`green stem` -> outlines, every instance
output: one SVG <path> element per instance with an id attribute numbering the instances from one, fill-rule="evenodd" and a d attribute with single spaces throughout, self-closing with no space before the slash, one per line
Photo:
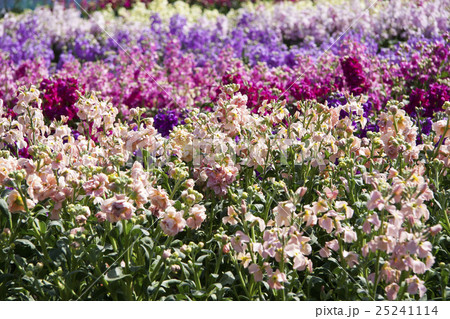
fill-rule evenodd
<path id="1" fill-rule="evenodd" d="M 231 257 L 235 266 L 237 270 L 240 281 L 243 288 L 248 298 L 251 299 L 251 297 L 245 283 L 240 267 L 240 265 L 239 265 L 234 257 Z"/>

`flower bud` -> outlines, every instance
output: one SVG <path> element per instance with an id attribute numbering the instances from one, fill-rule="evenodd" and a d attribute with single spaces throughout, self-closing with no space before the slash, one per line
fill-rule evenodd
<path id="1" fill-rule="evenodd" d="M 187 196 L 186 198 L 186 202 L 189 206 L 190 205 L 194 204 L 196 200 L 196 196 L 193 194 L 191 194 Z"/>
<path id="2" fill-rule="evenodd" d="M 438 225 L 435 225 L 431 227 L 430 228 L 430 232 L 432 236 L 434 236 L 438 234 L 442 229 L 442 226 L 440 224 L 436 224 Z"/>
<path id="3" fill-rule="evenodd" d="M 165 260 L 169 258 L 172 254 L 171 255 L 171 250 L 169 249 L 165 250 L 164 250 L 162 254 L 162 258 Z"/>
<path id="4" fill-rule="evenodd" d="M 178 265 L 176 264 L 172 264 L 170 268 L 171 272 L 176 273 L 178 273 L 181 269 L 182 268 Z"/>
<path id="5" fill-rule="evenodd" d="M 223 254 L 228 254 L 230 251 L 230 244 L 227 244 L 223 246 L 222 249 Z"/>
<path id="6" fill-rule="evenodd" d="M 398 111 L 398 107 L 396 105 L 392 105 L 389 107 L 389 111 L 393 114 L 395 115 Z"/>
<path id="7" fill-rule="evenodd" d="M 193 249 L 189 246 L 185 244 L 180 248 L 180 250 L 181 252 L 189 254 L 187 253 L 190 253 L 192 250 Z"/>
<path id="8" fill-rule="evenodd" d="M 11 234 L 11 230 L 8 228 L 4 228 L 2 232 L 2 236 L 3 234 L 4 236 L 9 237 Z"/>

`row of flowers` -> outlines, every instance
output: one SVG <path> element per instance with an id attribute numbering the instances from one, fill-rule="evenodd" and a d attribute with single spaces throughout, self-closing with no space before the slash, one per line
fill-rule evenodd
<path id="1" fill-rule="evenodd" d="M 76 91 L 100 91 L 101 97 L 110 99 L 118 109 L 121 117 L 128 118 L 132 108 L 141 107 L 146 109 L 146 115 L 155 115 L 155 127 L 166 136 L 174 126 L 179 123 L 191 108 L 200 107 L 206 110 L 211 109 L 211 103 L 217 101 L 221 85 L 239 84 L 239 91 L 248 97 L 248 106 L 254 112 L 258 112 L 263 101 L 284 100 L 291 111 L 295 106 L 296 101 L 315 100 L 335 107 L 346 103 L 348 95 L 369 97 L 364 102 L 365 117 L 380 109 L 384 109 L 389 100 L 396 100 L 404 104 L 404 110 L 412 117 L 423 133 L 428 134 L 431 128 L 430 123 L 434 113 L 441 111 L 444 102 L 450 100 L 450 87 L 447 80 L 450 73 L 448 35 L 444 35 L 444 39 L 434 42 L 412 40 L 395 48 L 389 59 L 373 52 L 364 42 L 350 38 L 335 46 L 336 53 L 330 52 L 317 59 L 306 56 L 296 57 L 294 66 L 271 68 L 264 64 L 259 64 L 253 67 L 244 64 L 240 59 L 234 58 L 232 50 L 223 50 L 219 59 L 196 67 L 196 55 L 182 52 L 180 41 L 174 39 L 164 47 L 164 58 L 161 62 L 157 48 L 151 43 L 144 48 L 135 47 L 109 61 L 81 62 L 76 59 L 66 62 L 55 74 L 49 70 L 42 59 L 29 60 L 15 65 L 8 54 L 0 53 L 0 99 L 11 108 L 17 100 L 16 91 L 22 84 L 39 83 L 45 116 L 50 119 L 60 119 L 63 114 L 70 120 L 76 118 Z"/>
<path id="2" fill-rule="evenodd" d="M 196 65 L 202 65 L 209 61 L 219 59 L 222 51 L 228 47 L 232 47 L 234 57 L 243 58 L 253 65 L 264 61 L 270 66 L 292 66 L 297 55 L 319 56 L 345 32 L 349 31 L 357 38 L 362 38 L 374 53 L 395 43 L 413 38 L 439 39 L 449 29 L 448 12 L 442 9 L 449 5 L 448 0 L 413 1 L 409 2 L 399 0 L 376 2 L 372 7 L 364 1 L 343 2 L 338 5 L 327 1 L 310 2 L 250 3 L 225 15 L 215 10 L 204 10 L 180 1 L 170 5 L 166 0 L 151 1 L 147 9 L 143 4 L 130 10 L 125 10 L 116 17 L 108 10 L 98 11 L 83 19 L 78 10 L 64 8 L 56 5 L 53 9 L 41 8 L 19 15 L 9 14 L 0 21 L 0 50 L 7 52 L 15 63 L 42 56 L 47 64 L 54 62 L 60 65 L 72 56 L 83 61 L 106 60 L 120 51 L 136 46 L 145 49 L 149 42 L 154 43 L 159 54 L 164 56 L 164 47 L 175 38 L 181 43 L 181 51 L 196 54 Z"/>
<path id="3" fill-rule="evenodd" d="M 239 93 L 240 85 L 225 85 L 210 113 L 192 110 L 167 138 L 158 133 L 151 118 L 142 118 L 144 109 L 133 108 L 128 122 L 119 119 L 117 108 L 94 93 L 76 94 L 76 120 L 69 122 L 67 115 L 49 122 L 41 108 L 43 101 L 37 88 L 21 88 L 11 114 L 3 105 L 0 115 L 0 138 L 2 145 L 0 180 L 4 201 L 0 200 L 2 210 L 1 271 L 9 275 L 1 293 L 10 298 L 74 299 L 83 296 L 87 298 L 137 299 L 182 298 L 177 293 L 188 287 L 188 295 L 203 299 L 376 299 L 445 298 L 449 267 L 445 239 L 450 230 L 448 219 L 448 184 L 450 136 L 449 102 L 433 121 L 430 134 L 421 136 L 421 144 L 416 143 L 420 130 L 397 101 L 389 101 L 387 110 L 366 118 L 362 100 L 350 97 L 346 102 L 334 107 L 314 102 L 297 102 L 295 112 L 288 112 L 285 101 L 260 104 L 265 111 L 255 115 L 248 106 L 248 97 Z M 109 272 L 111 255 L 115 264 L 100 286 L 90 284 L 99 274 Z M 379 132 L 368 132 L 364 138 L 359 135 L 369 125 L 377 125 Z M 27 147 L 26 158 L 18 151 Z"/>

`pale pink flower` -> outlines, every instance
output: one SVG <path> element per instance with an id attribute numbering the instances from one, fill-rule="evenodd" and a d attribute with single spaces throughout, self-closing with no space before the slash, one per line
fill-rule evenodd
<path id="1" fill-rule="evenodd" d="M 106 215 L 107 220 L 113 223 L 125 219 L 129 219 L 133 216 L 136 209 L 126 195 L 122 194 L 118 194 L 113 197 L 104 201 L 101 207 L 101 209 Z"/>
<path id="2" fill-rule="evenodd" d="M 296 191 L 295 193 L 298 198 L 302 198 L 306 193 L 307 189 L 306 187 L 299 187 Z"/>
<path id="3" fill-rule="evenodd" d="M 131 187 L 133 191 L 131 196 L 134 200 L 138 208 L 143 208 L 143 207 L 149 200 L 149 194 L 142 181 L 138 180 L 134 180 L 134 182 Z"/>
<path id="4" fill-rule="evenodd" d="M 83 188 L 88 196 L 97 197 L 101 197 L 107 190 L 107 186 L 109 183 L 108 178 L 105 174 L 101 173 L 97 175 L 95 175 L 88 181 L 83 184 Z"/>
<path id="5" fill-rule="evenodd" d="M 249 266 L 249 265 L 251 261 L 251 257 L 250 253 L 246 253 L 240 252 L 237 256 L 237 260 L 239 260 L 245 269 L 246 268 Z"/>
<path id="6" fill-rule="evenodd" d="M 366 244 L 362 247 L 362 252 L 361 252 L 363 257 L 367 257 L 369 253 L 369 246 L 370 245 Z"/>
<path id="7" fill-rule="evenodd" d="M 277 269 L 271 276 L 270 274 L 270 278 L 268 281 L 270 288 L 278 290 L 280 289 L 284 289 L 282 283 L 287 281 L 286 275 L 283 273 L 282 273 Z"/>
<path id="8" fill-rule="evenodd" d="M 222 222 L 225 224 L 235 225 L 237 224 L 239 220 L 238 215 L 232 206 L 229 206 L 227 210 L 227 216 L 226 216 L 222 218 Z"/>
<path id="9" fill-rule="evenodd" d="M 267 262 L 264 262 L 262 266 L 260 266 L 257 264 L 251 264 L 248 268 L 249 273 L 252 274 L 253 274 L 255 281 L 258 282 L 262 281 L 263 277 L 263 272 L 266 271 L 270 277 L 271 273 L 272 275 L 272 270 Z"/>
<path id="10" fill-rule="evenodd" d="M 413 295 L 418 293 L 421 298 L 425 293 L 427 289 L 426 288 L 424 284 L 424 281 L 420 280 L 415 274 L 413 277 L 406 279 L 406 283 L 408 284 L 408 288 L 407 289 L 408 293 Z"/>
<path id="11" fill-rule="evenodd" d="M 390 236 L 376 236 L 374 239 L 369 242 L 369 247 L 372 252 L 377 251 L 375 250 L 387 251 L 385 252 L 390 253 L 394 250 L 395 244 L 395 239 Z"/>
<path id="12" fill-rule="evenodd" d="M 398 292 L 400 288 L 400 287 L 397 283 L 393 283 L 385 287 L 385 291 L 389 300 L 395 300 L 397 297 Z"/>
<path id="13" fill-rule="evenodd" d="M 335 203 L 335 207 L 337 211 L 343 211 L 345 214 L 346 218 L 350 219 L 353 215 L 354 211 L 351 207 L 349 207 L 347 202 L 345 201 L 336 201 Z"/>
<path id="14" fill-rule="evenodd" d="M 344 258 L 347 264 L 350 268 L 358 264 L 359 264 L 358 256 L 359 255 L 354 252 L 349 252 L 344 250 L 343 253 Z"/>
<path id="15" fill-rule="evenodd" d="M 11 157 L 10 157 L 6 159 L 2 157 L 0 157 L 0 184 L 2 184 L 7 180 L 9 179 L 8 174 L 16 169 L 17 164 L 17 160 L 15 158 Z"/>
<path id="16" fill-rule="evenodd" d="M 274 208 L 273 211 L 275 214 L 275 220 L 276 224 L 278 227 L 285 226 L 289 226 L 292 218 L 292 214 L 294 213 L 296 208 L 294 204 L 290 201 L 286 201 L 284 202 L 280 202 L 277 207 Z"/>
<path id="17" fill-rule="evenodd" d="M 245 250 L 247 246 L 248 245 L 244 244 L 250 242 L 250 238 L 245 234 L 241 231 L 237 231 L 235 236 L 231 238 L 231 244 L 235 251 L 239 253 L 244 251 Z"/>
<path id="18" fill-rule="evenodd" d="M 305 211 L 302 215 L 303 219 L 306 223 L 305 227 L 317 225 L 317 217 L 314 213 L 312 209 L 313 208 L 308 205 L 305 205 L 304 207 Z"/>
<path id="19" fill-rule="evenodd" d="M 312 250 L 311 245 L 307 243 L 311 240 L 310 238 L 306 236 L 302 236 L 302 233 L 298 233 L 296 230 L 295 232 L 292 236 L 288 242 L 288 246 L 289 245 L 293 244 L 294 245 L 300 249 L 301 253 L 305 255 L 307 255 L 311 254 Z"/>
<path id="20" fill-rule="evenodd" d="M 79 235 L 77 234 L 82 233 L 86 230 L 85 229 L 84 227 L 77 227 L 79 228 L 74 228 L 70 230 L 70 234 L 75 235 Z"/>
<path id="21" fill-rule="evenodd" d="M 226 243 L 228 244 L 223 245 L 222 250 L 223 254 L 227 254 L 229 253 L 231 248 L 230 247 L 230 243 Z"/>
<path id="22" fill-rule="evenodd" d="M 349 243 L 354 242 L 356 239 L 357 241 L 357 235 L 355 231 L 348 226 L 345 226 L 343 229 L 343 238 L 344 242 Z"/>
<path id="23" fill-rule="evenodd" d="M 77 224 L 82 225 L 84 225 L 86 223 L 87 219 L 88 218 L 84 215 L 77 215 L 75 218 L 75 219 L 77 223 Z"/>
<path id="24" fill-rule="evenodd" d="M 263 249 L 263 245 L 260 243 L 252 243 L 251 246 L 253 252 L 257 253 L 262 256 Z"/>
<path id="25" fill-rule="evenodd" d="M 36 166 L 34 162 L 32 160 L 24 158 L 20 158 L 18 161 L 18 165 L 20 169 L 24 169 L 26 171 L 27 175 L 30 175 L 35 173 Z"/>
<path id="26" fill-rule="evenodd" d="M 407 248 L 410 254 L 415 254 L 417 252 L 419 243 L 420 240 L 416 238 L 410 241 L 406 244 L 406 248 Z"/>
<path id="27" fill-rule="evenodd" d="M 335 251 L 338 251 L 339 249 L 339 243 L 337 239 L 333 239 L 335 240 L 332 240 L 326 243 L 326 247 L 327 247 Z"/>
<path id="28" fill-rule="evenodd" d="M 319 226 L 325 230 L 326 230 L 327 233 L 331 233 L 334 228 L 334 219 L 329 217 L 327 213 L 326 215 L 325 215 L 319 219 Z"/>
<path id="29" fill-rule="evenodd" d="M 432 269 L 431 268 L 431 267 L 435 262 L 435 257 L 433 255 L 429 254 L 430 255 L 426 256 L 426 262 L 425 260 L 426 270 Z"/>
<path id="30" fill-rule="evenodd" d="M 449 138 L 450 136 L 450 127 L 447 126 L 447 120 L 440 120 L 433 123 L 432 126 L 433 131 L 435 132 L 438 137 L 442 136 L 444 133 L 446 128 L 447 128 L 447 132 L 444 138 Z"/>
<path id="31" fill-rule="evenodd" d="M 390 168 L 389 171 L 388 179 L 391 179 L 397 176 L 398 176 L 398 171 L 393 168 Z"/>
<path id="32" fill-rule="evenodd" d="M 407 256 L 405 259 L 405 265 L 410 268 L 413 272 L 417 274 L 421 274 L 425 273 L 426 269 L 426 265 L 422 262 L 419 260 L 415 259 L 410 256 Z"/>
<path id="33" fill-rule="evenodd" d="M 7 202 L 9 211 L 12 213 L 25 212 L 25 206 L 23 201 L 18 191 L 14 189 L 9 194 L 7 198 Z M 31 200 L 27 199 L 26 200 L 28 208 L 28 209 L 32 209 L 34 207 L 34 203 Z"/>
<path id="34" fill-rule="evenodd" d="M 206 209 L 203 205 L 195 204 L 194 206 L 190 208 L 190 216 L 187 220 L 187 224 L 189 228 L 194 229 L 198 229 L 206 218 Z"/>
<path id="35" fill-rule="evenodd" d="M 378 230 L 381 225 L 381 222 L 377 213 L 374 213 L 366 220 L 375 226 L 375 230 Z"/>
<path id="36" fill-rule="evenodd" d="M 236 177 L 238 173 L 238 169 L 233 166 L 222 166 L 217 164 L 212 168 L 206 168 L 205 172 L 208 178 L 207 181 L 207 187 L 212 188 L 216 195 L 226 195 L 228 186 L 235 181 Z"/>
<path id="37" fill-rule="evenodd" d="M 161 189 L 161 185 L 156 188 L 151 189 L 149 193 L 151 202 L 152 204 L 157 210 L 162 211 L 167 210 L 165 209 L 169 207 L 170 203 L 169 197 L 167 193 L 164 189 Z"/>
<path id="38" fill-rule="evenodd" d="M 339 193 L 340 192 L 336 189 L 332 190 L 330 188 L 326 187 L 325 187 L 324 191 L 327 198 L 330 199 L 334 199 L 332 200 L 336 199 Z"/>
<path id="39" fill-rule="evenodd" d="M 285 252 L 289 257 L 293 258 L 294 263 L 293 268 L 297 270 L 303 271 L 306 268 L 307 264 L 307 259 L 300 250 L 298 246 L 293 244 L 290 244 L 285 247 Z"/>
<path id="40" fill-rule="evenodd" d="M 399 183 L 397 184 L 395 184 L 392 189 L 392 193 L 394 196 L 394 201 L 397 203 L 399 203 L 401 200 L 404 189 L 405 186 L 403 184 Z"/>
<path id="41" fill-rule="evenodd" d="M 95 214 L 95 216 L 97 219 L 99 223 L 101 223 L 105 221 L 106 221 L 107 218 L 106 213 L 102 212 L 99 212 Z"/>
<path id="42" fill-rule="evenodd" d="M 392 268 L 389 262 L 386 262 L 382 267 L 381 271 L 380 272 L 381 278 L 387 283 L 398 282 L 400 278 L 401 272 L 399 270 Z"/>
<path id="43" fill-rule="evenodd" d="M 327 248 L 329 247 L 324 247 L 319 250 L 319 255 L 323 258 L 327 258 L 331 256 L 331 251 Z"/>
<path id="44" fill-rule="evenodd" d="M 160 225 L 164 233 L 169 236 L 174 236 L 180 232 L 184 229 L 186 225 L 186 221 L 183 217 L 183 213 L 181 211 L 177 211 L 172 205 L 171 207 L 167 208 L 165 212 L 162 217 L 162 219 L 160 223 Z"/>
<path id="45" fill-rule="evenodd" d="M 371 226 L 368 220 L 366 220 L 363 224 L 362 230 L 367 234 L 369 234 L 371 231 Z"/>
<path id="46" fill-rule="evenodd" d="M 319 213 L 320 212 L 327 212 L 329 208 L 328 209 L 328 205 L 325 200 L 324 200 L 320 198 L 319 199 L 318 201 L 313 203 L 312 209 L 315 214 Z"/>
<path id="47" fill-rule="evenodd" d="M 370 210 L 374 210 L 376 207 L 378 210 L 382 210 L 384 208 L 385 202 L 380 192 L 375 190 L 371 193 L 371 197 L 369 201 L 367 203 L 367 208 Z"/>
<path id="48" fill-rule="evenodd" d="M 258 224 L 260 230 L 263 231 L 265 230 L 266 225 L 263 219 L 259 217 L 255 217 L 253 214 L 249 213 L 245 214 L 245 220 L 249 222 L 250 222 L 251 225 Z"/>

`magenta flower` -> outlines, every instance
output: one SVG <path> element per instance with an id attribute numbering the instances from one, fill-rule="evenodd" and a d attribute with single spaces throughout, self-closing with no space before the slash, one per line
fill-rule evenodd
<path id="1" fill-rule="evenodd" d="M 78 110 L 75 105 L 78 99 L 77 91 L 80 90 L 82 94 L 84 94 L 83 89 L 79 87 L 77 80 L 69 77 L 70 78 L 54 78 L 44 79 L 41 83 L 40 87 L 42 102 L 43 100 L 42 107 L 44 115 L 50 120 L 54 120 L 55 119 L 60 120 L 62 116 L 68 117 L 68 120 L 71 120 L 77 116 L 77 112 Z"/>

